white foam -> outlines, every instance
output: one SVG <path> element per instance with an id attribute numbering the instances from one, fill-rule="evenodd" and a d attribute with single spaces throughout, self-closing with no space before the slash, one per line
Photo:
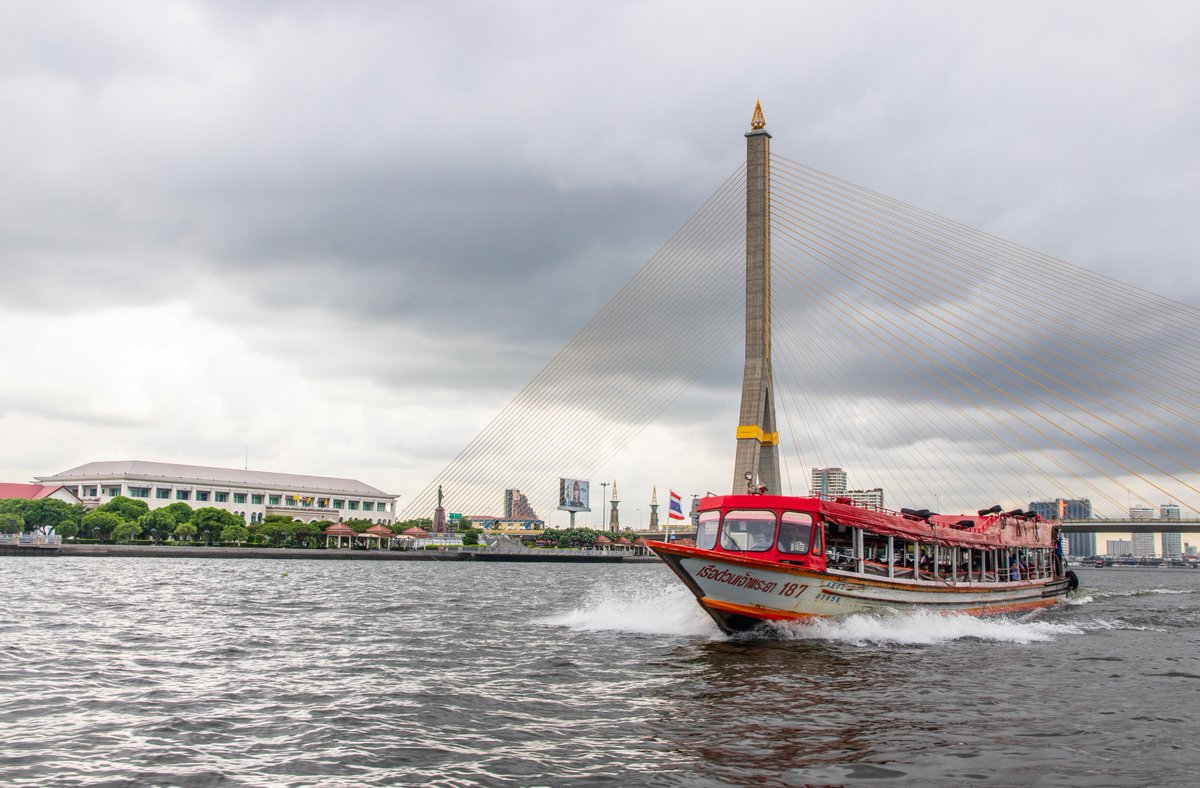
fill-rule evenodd
<path id="1" fill-rule="evenodd" d="M 874 644 L 931 645 L 966 639 L 1016 643 L 1047 642 L 1060 635 L 1082 633 L 1081 629 L 1071 625 L 1003 618 L 981 618 L 963 614 L 948 615 L 924 611 L 878 615 L 855 614 L 844 618 L 814 620 L 801 624 L 790 624 L 773 627 L 787 639 L 824 640 L 863 646 Z"/>
<path id="2" fill-rule="evenodd" d="M 582 605 L 566 613 L 549 618 L 545 623 L 556 626 L 563 626 L 579 631 L 614 631 L 644 634 L 721 638 L 722 634 L 716 624 L 700 607 L 691 593 L 682 584 L 672 583 L 668 585 L 617 588 L 605 587 L 595 592 L 583 601 Z"/>
<path id="3" fill-rule="evenodd" d="M 1094 598 L 1090 595 L 1077 596 L 1069 595 L 1063 599 L 1063 603 L 1067 605 L 1085 605 L 1093 602 Z"/>
<path id="4" fill-rule="evenodd" d="M 1166 632 L 1167 630 L 1160 628 L 1130 624 L 1120 619 L 1095 619 L 1081 623 L 1081 627 L 1086 630 L 1094 631 L 1117 630 L 1137 631 Z"/>

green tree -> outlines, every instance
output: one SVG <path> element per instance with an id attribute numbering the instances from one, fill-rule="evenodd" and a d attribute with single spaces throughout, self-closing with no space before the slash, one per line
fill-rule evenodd
<path id="1" fill-rule="evenodd" d="M 25 499 L 7 498 L 5 499 L 0 499 L 0 513 L 15 513 L 23 515 L 25 510 L 32 501 Z"/>
<path id="2" fill-rule="evenodd" d="M 292 527 L 292 537 L 295 542 L 310 547 L 316 546 L 319 542 L 323 529 L 332 523 L 325 521 L 318 521 L 307 523 L 294 523 Z"/>
<path id="3" fill-rule="evenodd" d="M 462 544 L 465 546 L 479 545 L 479 531 L 473 528 L 469 528 L 462 536 Z"/>
<path id="4" fill-rule="evenodd" d="M 239 545 L 249 537 L 249 530 L 242 525 L 238 524 L 233 524 L 223 527 L 220 533 L 220 540 L 223 542 L 233 542 Z"/>
<path id="5" fill-rule="evenodd" d="M 77 515 L 76 509 L 70 504 L 60 500 L 49 498 L 45 498 L 29 502 L 22 512 L 26 529 L 36 529 L 44 533 L 66 519 L 75 519 Z"/>
<path id="6" fill-rule="evenodd" d="M 107 538 L 122 521 L 117 515 L 111 512 L 104 512 L 94 509 L 82 518 L 83 531 L 89 535 L 102 540 Z"/>
<path id="7" fill-rule="evenodd" d="M 192 539 L 197 533 L 197 528 L 189 522 L 184 522 L 174 526 L 173 535 L 178 539 L 187 541 Z"/>
<path id="8" fill-rule="evenodd" d="M 238 526 L 246 530 L 246 535 L 239 541 L 245 541 L 249 535 L 249 530 L 245 528 L 244 519 L 226 510 L 214 507 L 201 507 L 192 513 L 190 523 L 196 527 L 198 532 L 209 531 L 214 539 L 225 527 Z"/>
<path id="9" fill-rule="evenodd" d="M 193 517 L 193 510 L 191 506 L 185 502 L 178 501 L 162 508 L 162 510 L 170 513 L 176 524 L 187 522 Z"/>
<path id="10" fill-rule="evenodd" d="M 0 533 L 19 533 L 23 531 L 25 522 L 23 517 L 19 512 L 0 512 Z"/>
<path id="11" fill-rule="evenodd" d="M 269 522 L 265 522 L 261 524 L 259 532 L 266 540 L 269 545 L 277 546 L 291 536 L 293 523 Z"/>
<path id="12" fill-rule="evenodd" d="M 128 542 L 138 537 L 142 532 L 142 527 L 138 522 L 119 522 L 112 530 L 112 536 L 115 541 L 122 542 Z"/>
<path id="13" fill-rule="evenodd" d="M 96 511 L 109 512 L 115 514 L 123 520 L 133 522 L 138 521 L 140 517 L 149 511 L 149 505 L 144 501 L 124 496 L 115 496 L 104 504 L 96 508 Z"/>
<path id="14" fill-rule="evenodd" d="M 279 523 L 290 524 L 296 522 L 290 515 L 271 514 L 267 514 L 263 520 L 263 524 L 270 523 Z"/>
<path id="15" fill-rule="evenodd" d="M 160 539 L 172 533 L 176 527 L 175 521 L 171 514 L 163 509 L 156 509 L 142 514 L 137 521 L 142 528 L 144 532 L 151 534 L 152 538 Z"/>
<path id="16" fill-rule="evenodd" d="M 79 531 L 80 526 L 71 519 L 67 519 L 62 521 L 55 526 L 55 531 L 57 535 L 64 539 L 72 539 Z"/>

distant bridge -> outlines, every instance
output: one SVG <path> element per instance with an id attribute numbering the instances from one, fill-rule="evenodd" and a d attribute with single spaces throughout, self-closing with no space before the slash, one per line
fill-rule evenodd
<path id="1" fill-rule="evenodd" d="M 1200 532 L 1200 519 L 1158 520 L 1138 520 L 1123 517 L 1122 519 L 1063 520 L 1063 532 L 1088 533 L 1175 533 Z"/>

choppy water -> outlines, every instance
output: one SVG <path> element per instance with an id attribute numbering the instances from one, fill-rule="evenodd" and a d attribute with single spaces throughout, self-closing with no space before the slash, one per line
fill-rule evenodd
<path id="1" fill-rule="evenodd" d="M 1200 785 L 1200 593 L 1200 572 L 1161 570 L 1082 570 L 1083 593 L 1071 604 L 1037 615 L 995 620 L 921 615 L 850 620 L 777 630 L 769 637 L 729 639 L 721 635 L 663 566 L 61 558 L 0 558 L 0 785 L 741 785 L 745 784 L 1126 785 Z"/>

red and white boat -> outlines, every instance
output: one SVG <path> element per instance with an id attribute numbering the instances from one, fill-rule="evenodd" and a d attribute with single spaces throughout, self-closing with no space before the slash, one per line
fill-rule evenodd
<path id="1" fill-rule="evenodd" d="M 813 618 L 921 607 L 941 611 L 976 614 L 1022 611 L 1055 605 L 1078 583 L 1061 558 L 1057 522 L 1042 520 L 1031 512 L 1000 512 L 1000 506 L 971 515 L 940 515 L 923 510 L 895 512 L 867 507 L 847 498 L 832 499 L 750 494 L 705 497 L 700 502 L 696 546 L 647 542 L 693 592 L 700 604 L 725 632 L 743 631 L 765 621 L 802 621 Z"/>

